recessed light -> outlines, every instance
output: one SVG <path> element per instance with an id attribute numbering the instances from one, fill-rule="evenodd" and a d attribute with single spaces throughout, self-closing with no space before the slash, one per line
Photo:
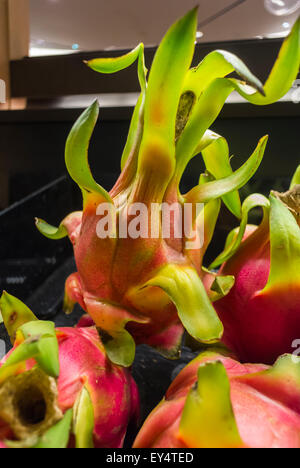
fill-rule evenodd
<path id="1" fill-rule="evenodd" d="M 196 34 L 196 38 L 199 39 L 203 37 L 204 35 L 205 34 L 201 31 L 197 31 Z"/>

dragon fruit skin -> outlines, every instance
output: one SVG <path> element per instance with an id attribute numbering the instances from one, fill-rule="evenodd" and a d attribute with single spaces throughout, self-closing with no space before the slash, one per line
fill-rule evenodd
<path id="1" fill-rule="evenodd" d="M 280 194 L 270 196 L 270 208 L 261 225 L 241 243 L 239 247 L 223 265 L 219 274 L 226 275 L 230 274 L 235 276 L 235 284 L 227 296 L 221 299 L 214 304 L 220 318 L 224 326 L 224 334 L 222 339 L 225 345 L 231 349 L 242 362 L 263 362 L 267 364 L 273 364 L 279 355 L 294 352 L 293 344 L 300 336 L 300 229 L 292 208 L 288 206 L 291 200 L 295 200 L 300 189 L 297 184 L 289 193 L 288 198 L 284 195 L 284 203 Z"/>
<path id="2" fill-rule="evenodd" d="M 103 73 L 115 73 L 138 61 L 138 74 L 142 92 L 134 112 L 127 141 L 122 158 L 122 174 L 109 194 L 93 178 L 87 160 L 89 144 L 99 111 L 97 102 L 89 107 L 76 122 L 68 138 L 66 146 L 66 164 L 69 174 L 82 190 L 84 203 L 83 212 L 71 213 L 57 229 L 38 218 L 37 227 L 47 238 L 60 239 L 68 235 L 73 244 L 77 270 L 66 282 L 65 311 L 70 312 L 77 301 L 92 318 L 98 329 L 109 358 L 116 364 L 130 366 L 134 360 L 135 344 L 145 343 L 155 347 L 171 358 L 178 357 L 184 327 L 194 339 L 203 343 L 214 343 L 222 337 L 223 327 L 203 285 L 202 259 L 211 238 L 219 212 L 221 199 L 238 218 L 242 214 L 238 191 L 255 173 L 263 156 L 267 138 L 262 138 L 255 152 L 239 170 L 233 173 L 230 164 L 230 154 L 226 140 L 209 130 L 224 105 L 229 94 L 235 90 L 248 101 L 256 105 L 272 104 L 288 91 L 298 73 L 300 59 L 299 20 L 295 25 L 291 34 L 284 43 L 277 61 L 264 87 L 239 59 L 226 51 L 213 51 L 195 68 L 190 68 L 194 52 L 198 10 L 194 9 L 171 27 L 158 49 L 147 81 L 142 44 L 125 56 L 112 59 L 96 59 L 86 64 L 93 70 Z M 205 230 L 204 246 L 190 249 L 188 234 L 175 237 L 176 215 L 171 221 L 170 238 L 163 239 L 161 218 L 156 223 L 158 236 L 154 238 L 122 238 L 119 230 L 122 220 L 133 221 L 128 209 L 135 203 L 141 203 L 148 207 L 164 203 L 170 206 L 175 203 L 180 207 L 192 206 L 188 232 Z M 181 194 L 179 188 L 183 173 L 190 160 L 200 152 L 203 156 L 208 174 L 186 195 Z M 104 203 L 116 210 L 116 219 L 111 222 L 113 237 L 99 238 L 97 227 L 102 220 L 98 210 Z M 196 213 L 197 204 L 204 203 L 204 219 Z M 226 77 L 235 70 L 244 81 Z M 251 93 L 245 87 L 245 82 L 254 89 Z"/>
<path id="3" fill-rule="evenodd" d="M 59 374 L 57 380 L 57 399 L 58 409 L 65 415 L 69 410 L 73 410 L 74 421 L 78 419 L 79 423 L 74 422 L 75 444 L 80 446 L 76 438 L 76 434 L 84 432 L 87 421 L 82 421 L 78 415 L 82 412 L 85 418 L 90 420 L 93 427 L 91 437 L 94 448 L 122 448 L 129 421 L 137 423 L 139 416 L 139 399 L 137 387 L 128 369 L 122 368 L 111 363 L 106 354 L 95 327 L 87 328 L 56 328 L 55 333 L 58 344 Z M 22 316 L 25 305 L 5 292 L 1 299 L 1 310 L 11 336 L 16 328 L 9 325 L 11 314 L 17 311 L 19 320 Z M 35 359 L 30 359 L 18 373 L 27 372 L 35 368 L 37 363 Z M 18 348 L 24 341 L 18 338 L 13 349 L 2 361 L 2 367 Z M 88 414 L 89 409 L 84 407 L 87 401 L 92 409 L 92 417 Z M 69 442 L 72 447 L 74 437 L 72 436 Z M 30 323 L 38 324 L 43 322 L 36 321 Z M 81 405 L 82 395 L 86 396 Z"/>
<path id="4" fill-rule="evenodd" d="M 139 412 L 139 400 L 137 387 L 128 370 L 111 364 L 106 355 L 103 347 L 100 343 L 97 331 L 94 327 L 82 329 L 58 328 L 57 332 L 59 347 L 59 356 L 61 373 L 58 379 L 58 403 L 64 414 L 69 409 L 74 407 L 76 399 L 84 384 L 89 392 L 93 404 L 95 422 L 94 433 L 94 447 L 99 448 L 122 448 L 129 421 L 133 420 L 137 423 Z"/>
<path id="5" fill-rule="evenodd" d="M 300 442 L 300 363 L 294 363 L 291 356 L 287 355 L 280 358 L 273 368 L 263 365 L 243 365 L 229 357 L 225 357 L 217 353 L 208 352 L 199 356 L 180 373 L 171 385 L 165 398 L 146 420 L 134 444 L 134 448 L 300 448 Z"/>

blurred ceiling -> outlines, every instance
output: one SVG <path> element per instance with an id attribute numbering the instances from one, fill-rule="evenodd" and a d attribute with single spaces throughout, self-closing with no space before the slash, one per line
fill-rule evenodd
<path id="1" fill-rule="evenodd" d="M 31 28 L 31 55 L 45 55 L 63 53 L 69 53 L 76 50 L 85 51 L 132 48 L 140 42 L 144 42 L 146 46 L 157 45 L 168 28 L 172 23 L 189 9 L 199 4 L 199 36 L 198 41 L 205 42 L 240 40 L 261 37 L 282 37 L 287 34 L 299 14 L 299 0 L 265 0 L 276 8 L 284 6 L 298 6 L 298 10 L 290 15 L 277 16 L 266 10 L 263 0 L 119 0 L 30 0 Z"/>

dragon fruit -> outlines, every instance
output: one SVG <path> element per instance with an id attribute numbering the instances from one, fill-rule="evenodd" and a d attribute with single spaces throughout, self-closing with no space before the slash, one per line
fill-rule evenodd
<path id="1" fill-rule="evenodd" d="M 252 156 L 235 172 L 231 170 L 229 149 L 226 140 L 208 129 L 217 117 L 230 93 L 236 91 L 249 102 L 258 105 L 266 105 L 275 102 L 289 90 L 298 73 L 300 57 L 299 20 L 283 46 L 265 87 L 238 58 L 229 52 L 218 50 L 211 53 L 195 68 L 190 68 L 195 46 L 197 23 L 197 9 L 193 9 L 170 28 L 159 47 L 154 59 L 148 81 L 144 60 L 143 43 L 125 56 L 111 59 L 96 59 L 86 63 L 90 68 L 101 73 L 113 73 L 128 67 L 137 60 L 141 94 L 134 111 L 127 141 L 122 158 L 122 173 L 109 194 L 93 178 L 88 163 L 88 146 L 99 113 L 98 102 L 93 103 L 76 122 L 68 138 L 66 146 L 66 164 L 69 174 L 83 191 L 83 211 L 70 214 L 57 229 L 39 218 L 36 223 L 41 233 L 52 239 L 60 239 L 68 235 L 73 244 L 78 273 L 73 274 L 66 282 L 65 311 L 70 312 L 77 301 L 95 322 L 109 358 L 116 364 L 130 366 L 134 359 L 136 343 L 154 346 L 168 357 L 178 357 L 184 327 L 194 339 L 204 343 L 214 343 L 222 337 L 223 327 L 203 285 L 202 258 L 211 239 L 219 212 L 221 199 L 238 218 L 242 214 L 238 191 L 257 170 L 264 153 L 267 137 L 262 138 Z M 185 195 L 181 194 L 179 188 L 184 171 L 190 160 L 202 151 L 207 171 L 197 186 Z M 169 236 L 164 235 L 161 205 L 172 211 L 169 221 Z M 226 77 L 234 71 L 245 81 Z M 200 238 L 204 230 L 204 243 Z M 187 213 L 182 222 L 182 212 Z M 129 234 L 132 227 L 135 235 Z"/>
<path id="2" fill-rule="evenodd" d="M 52 448 L 74 447 L 79 448 L 122 448 L 129 421 L 137 423 L 139 415 L 139 399 L 136 385 L 128 370 L 112 364 L 107 357 L 95 327 L 85 328 L 55 328 L 52 322 L 39 321 L 22 302 L 4 292 L 0 301 L 0 306 L 4 322 L 14 345 L 13 350 L 4 358 L 0 370 L 0 431 L 1 445 L 9 447 Z"/>
<path id="3" fill-rule="evenodd" d="M 134 444 L 134 448 L 300 448 L 300 360 L 294 356 L 286 355 L 279 358 L 273 367 L 251 364 L 243 365 L 229 357 L 225 357 L 215 352 L 207 352 L 200 355 L 181 372 L 170 386 L 165 398 L 146 420 Z"/>
<path id="4" fill-rule="evenodd" d="M 263 362 L 271 365 L 281 354 L 293 352 L 294 344 L 300 337 L 300 278 L 298 278 L 300 270 L 300 229 L 299 225 L 300 201 L 299 169 L 293 179 L 290 191 L 283 194 L 272 192 L 269 200 L 260 195 L 252 195 L 246 199 L 243 205 L 243 219 L 238 233 L 230 234 L 225 250 L 213 263 L 212 267 L 223 264 L 219 274 L 225 275 L 230 274 L 235 276 L 235 284 L 227 296 L 217 301 L 214 305 L 224 325 L 223 343 L 228 347 L 244 362 Z M 258 206 L 263 206 L 264 216 L 261 225 L 244 236 L 249 210 Z"/>

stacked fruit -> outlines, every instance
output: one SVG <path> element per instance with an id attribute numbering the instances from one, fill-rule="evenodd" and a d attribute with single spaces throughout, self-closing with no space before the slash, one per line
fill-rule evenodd
<path id="1" fill-rule="evenodd" d="M 148 80 L 142 44 L 125 56 L 112 59 L 96 59 L 86 64 L 100 73 L 115 73 L 137 62 L 141 93 L 134 111 L 122 159 L 122 173 L 109 194 L 93 179 L 88 162 L 88 147 L 99 113 L 98 102 L 93 103 L 75 123 L 66 143 L 66 167 L 83 194 L 83 210 L 67 216 L 57 228 L 37 219 L 37 229 L 47 237 L 56 240 L 69 236 L 74 248 L 77 271 L 67 279 L 64 307 L 69 314 L 78 302 L 90 318 L 82 321 L 76 329 L 55 329 L 53 322 L 40 322 L 24 304 L 4 292 L 0 304 L 2 316 L 14 346 L 0 367 L 0 437 L 3 447 L 122 447 L 129 421 L 138 419 L 138 392 L 130 373 L 137 344 L 148 344 L 173 360 L 179 355 L 184 333 L 205 346 L 220 347 L 218 352 L 205 352 L 180 373 L 169 389 L 165 399 L 147 419 L 135 443 L 134 447 L 300 447 L 300 363 L 291 353 L 293 344 L 300 335 L 300 227 L 300 170 L 295 173 L 289 192 L 282 194 L 272 192 L 269 199 L 255 193 L 241 203 L 238 190 L 249 181 L 261 164 L 268 137 L 263 137 L 249 159 L 235 172 L 231 169 L 229 148 L 225 139 L 210 129 L 233 90 L 253 105 L 267 105 L 277 101 L 288 92 L 297 76 L 300 63 L 300 20 L 296 24 L 281 49 L 277 60 L 264 87 L 237 56 L 222 50 L 211 52 L 196 68 L 190 68 L 194 54 L 198 9 L 193 9 L 168 31 L 156 53 Z M 224 251 L 207 270 L 202 259 L 213 237 L 222 202 L 242 223 L 229 235 Z M 201 152 L 206 168 L 197 186 L 184 195 L 180 191 L 180 181 L 190 160 Z M 247 225 L 249 211 L 256 207 L 263 207 L 263 219 L 259 227 Z M 237 360 L 261 364 L 239 364 Z M 242 80 L 232 77 L 234 71 Z"/>

